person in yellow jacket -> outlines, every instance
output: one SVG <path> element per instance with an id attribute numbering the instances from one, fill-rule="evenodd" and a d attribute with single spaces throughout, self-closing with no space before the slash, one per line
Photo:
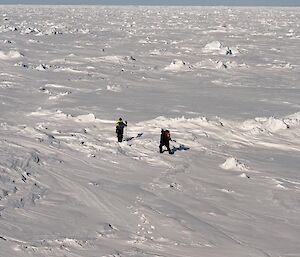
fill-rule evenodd
<path id="1" fill-rule="evenodd" d="M 127 127 L 127 121 L 123 122 L 122 118 L 119 118 L 119 119 L 116 124 L 116 132 L 118 140 L 118 142 L 122 142 L 123 140 L 123 138 L 124 128 Z"/>

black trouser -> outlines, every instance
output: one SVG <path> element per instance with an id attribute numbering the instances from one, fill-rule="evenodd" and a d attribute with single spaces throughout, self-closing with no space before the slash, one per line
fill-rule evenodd
<path id="1" fill-rule="evenodd" d="M 169 142 L 165 142 L 167 143 L 160 143 L 159 147 L 160 153 L 163 153 L 162 148 L 163 146 L 167 146 L 166 147 L 170 155 L 172 152 L 169 145 Z"/>
<path id="2" fill-rule="evenodd" d="M 123 133 L 117 133 L 118 142 L 122 142 L 123 140 Z"/>

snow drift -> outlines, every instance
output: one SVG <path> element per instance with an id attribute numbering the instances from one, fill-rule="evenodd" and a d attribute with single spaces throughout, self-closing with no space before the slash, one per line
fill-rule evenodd
<path id="1" fill-rule="evenodd" d="M 12 50 L 7 52 L 0 51 L 0 60 L 11 60 L 18 59 L 24 56 L 19 52 L 14 50 Z"/>

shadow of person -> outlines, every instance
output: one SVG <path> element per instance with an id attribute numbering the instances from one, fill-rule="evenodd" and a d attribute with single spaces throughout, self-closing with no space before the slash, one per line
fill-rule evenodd
<path id="1" fill-rule="evenodd" d="M 187 146 L 183 144 L 179 144 L 179 146 L 178 147 L 174 146 L 172 148 L 172 152 L 175 153 L 177 151 L 186 151 L 191 149 Z"/>
<path id="2" fill-rule="evenodd" d="M 135 136 L 128 137 L 123 140 L 127 141 L 130 141 L 135 138 L 140 138 L 143 134 L 144 133 L 139 133 Z"/>

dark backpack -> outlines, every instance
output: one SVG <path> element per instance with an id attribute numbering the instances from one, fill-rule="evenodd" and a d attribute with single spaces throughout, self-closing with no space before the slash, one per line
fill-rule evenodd
<path id="1" fill-rule="evenodd" d="M 163 141 L 167 142 L 168 141 L 171 139 L 170 132 L 169 130 L 162 130 L 162 133 Z"/>

